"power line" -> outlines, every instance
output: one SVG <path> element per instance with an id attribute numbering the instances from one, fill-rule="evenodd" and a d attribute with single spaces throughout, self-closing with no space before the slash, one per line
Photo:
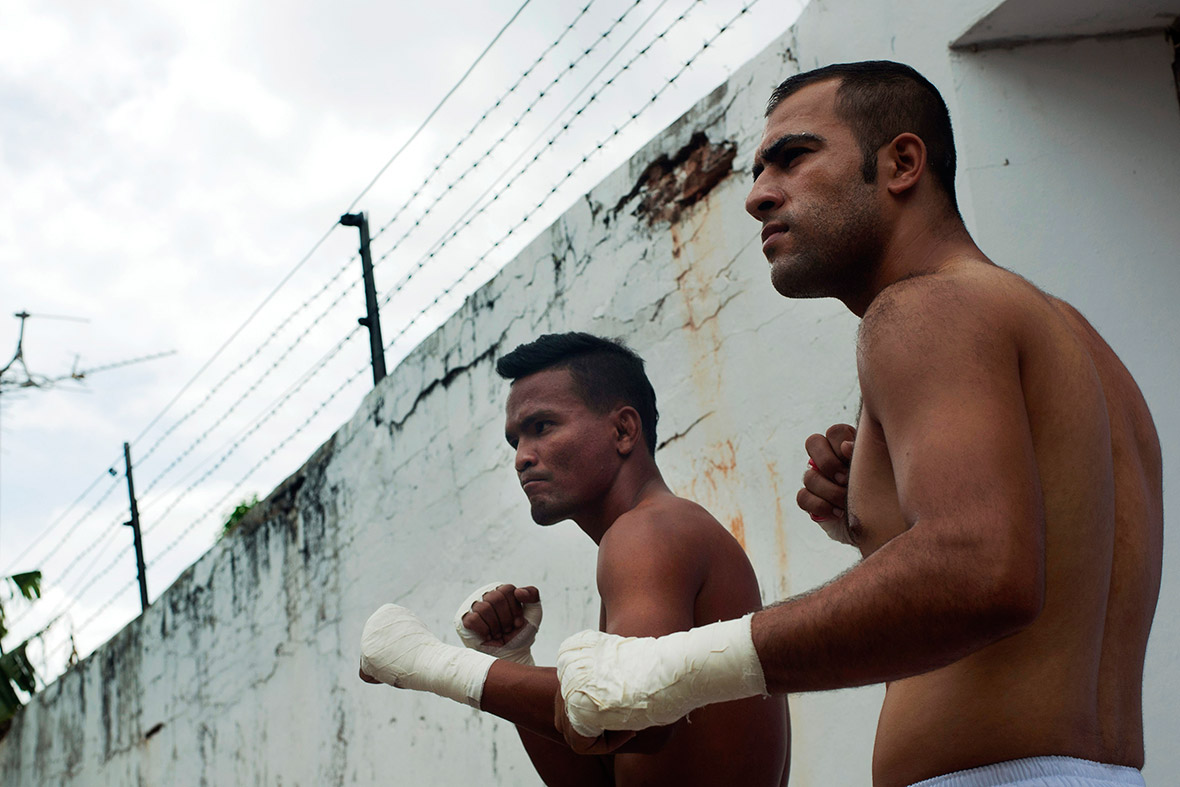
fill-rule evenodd
<path id="1" fill-rule="evenodd" d="M 754 0 L 746 5 L 714 35 L 703 44 L 696 54 L 683 64 L 675 74 L 666 80 L 659 90 L 609 135 L 601 141 L 569 169 L 567 173 L 516 223 L 457 278 L 416 314 L 386 346 L 391 347 L 428 313 L 432 310 L 446 297 L 452 293 L 510 237 L 532 218 L 563 185 L 593 157 L 645 112 L 669 87 L 673 85 L 706 49 L 740 17 L 748 12 L 758 1 Z M 298 427 L 257 461 L 220 500 L 191 522 L 162 550 L 155 556 L 149 566 L 154 566 L 181 543 L 186 536 L 212 513 L 250 477 L 260 468 L 270 461 L 312 422 L 335 398 L 368 369 L 367 363 L 350 376 L 316 407 Z M 354 329 L 300 378 L 268 413 L 235 442 L 218 463 L 182 493 L 182 498 L 202 483 L 228 459 L 250 435 L 254 434 L 269 418 L 334 358 L 359 329 Z M 659 35 L 599 88 L 584 105 L 567 120 L 566 124 L 554 139 L 566 130 L 598 96 L 602 90 L 609 86 L 640 57 L 646 54 L 654 44 L 666 34 L 667 30 Z M 80 630 L 91 624 L 125 592 L 136 585 L 134 579 L 105 603 L 80 626 Z M 486 193 L 473 203 L 471 210 L 476 210 L 460 229 L 469 225 L 471 220 L 499 198 L 499 193 L 481 207 L 475 209 Z M 448 230 L 428 257 L 419 262 L 418 269 L 458 233 Z M 175 508 L 181 498 L 177 498 L 154 523 L 158 525 L 165 521 L 165 515 Z M 114 563 L 88 582 L 83 591 L 87 590 L 111 569 Z M 532 165 L 544 152 L 552 147 L 551 139 L 533 158 L 525 168 Z M 401 288 L 407 278 L 387 294 L 383 303 L 387 303 Z M 516 182 L 522 173 L 518 172 L 507 182 L 506 189 Z M 98 484 L 97 480 L 78 500 L 83 499 Z M 97 554 L 83 576 L 91 570 L 98 559 Z M 672 25 L 684 19 L 686 11 Z"/>
<path id="2" fill-rule="evenodd" d="M 136 445 L 163 417 L 219 357 L 314 254 L 339 225 L 335 222 L 262 301 L 246 319 L 223 343 L 196 373 L 190 378 L 164 407 L 141 431 L 131 442 Z M 357 203 L 376 183 L 388 168 L 420 133 L 451 96 L 463 83 L 503 34 L 515 21 L 532 0 L 526 0 L 522 4 L 456 83 L 431 112 L 411 137 L 389 160 L 357 196 L 346 212 L 351 212 Z M 211 398 L 212 390 L 209 396 L 183 417 L 140 458 L 141 462 L 153 453 L 163 439 Z M 21 554 L 22 558 L 43 539 L 44 535 Z M 238 370 L 236 369 L 216 385 L 214 391 Z M 78 499 L 82 499 L 97 482 L 96 480 Z M 285 325 L 286 321 L 268 339 L 263 346 Z M 589 7 L 589 3 L 579 15 L 579 19 Z M 260 346 L 251 357 L 257 356 Z M 248 359 L 237 367 L 244 366 Z"/>
<path id="3" fill-rule="evenodd" d="M 215 383 L 202 399 L 169 427 L 140 457 L 137 464 L 143 464 L 175 430 L 203 408 L 226 383 L 258 357 L 261 353 L 296 317 L 329 289 L 347 270 L 356 260 L 355 254 L 319 289 L 280 322 L 253 352 Z M 353 280 L 331 304 L 312 320 L 313 326 L 338 304 L 344 295 L 357 285 Z M 306 330 L 299 339 L 307 335 Z M 294 344 L 286 350 L 293 349 Z"/>
<path id="4" fill-rule="evenodd" d="M 620 16 L 567 66 L 562 68 L 550 82 L 540 90 L 537 96 L 509 126 L 508 130 L 474 161 L 470 168 L 463 169 L 459 176 L 444 187 L 431 203 L 394 243 L 390 250 L 380 257 L 378 262 L 383 260 L 420 225 L 421 221 L 457 186 L 503 143 L 519 126 L 522 121 L 559 82 L 572 72 L 583 59 L 589 56 L 643 0 L 636 0 Z M 521 78 L 487 110 L 465 135 L 447 152 L 410 196 L 372 238 L 375 240 L 391 227 L 404 211 L 422 192 L 449 159 L 470 139 L 492 110 L 496 108 L 544 58 L 576 24 L 576 18 L 529 68 Z M 578 19 L 591 6 L 587 5 L 580 13 Z"/>
<path id="5" fill-rule="evenodd" d="M 21 554 L 10 563 L 6 573 L 15 573 L 16 566 L 39 545 L 45 539 L 52 535 L 54 528 L 68 517 L 69 513 L 83 501 L 86 497 L 98 484 L 112 475 L 109 470 L 104 470 L 78 497 L 57 516 L 35 541 L 29 544 Z M 69 538 L 80 524 L 96 510 L 97 506 L 107 498 L 118 484 L 117 476 L 111 487 L 103 495 L 67 532 L 64 536 L 58 539 L 58 544 L 50 554 L 37 562 L 46 562 Z M 117 463 L 117 459 L 111 466 Z"/>
<path id="6" fill-rule="evenodd" d="M 443 248 L 495 202 L 526 172 L 537 162 L 542 154 L 552 148 L 554 144 L 598 97 L 603 89 L 611 85 L 657 42 L 661 40 L 693 10 L 702 0 L 694 0 L 689 8 L 678 16 L 660 33 L 641 49 L 595 92 L 585 104 L 570 116 L 562 127 L 522 169 L 514 174 L 502 187 L 496 185 L 527 155 L 527 151 L 549 131 L 556 119 L 512 162 L 501 173 L 483 193 L 473 201 L 472 206 L 443 232 L 443 236 L 426 255 L 421 258 L 387 293 L 380 304 L 385 305 Z M 659 5 L 628 38 L 565 107 L 562 112 L 568 109 L 618 56 L 663 7 L 668 0 L 663 0 Z M 496 193 L 489 202 L 475 210 L 479 202 L 494 189 Z M 425 308 L 432 308 L 438 302 L 437 298 Z M 594 152 L 601 149 L 604 143 L 599 143 Z M 493 248 L 497 247 L 507 236 L 494 244 Z M 555 185 L 546 198 L 557 190 Z M 571 172 L 560 183 L 572 176 Z"/>
<path id="7" fill-rule="evenodd" d="M 318 324 L 319 320 L 337 307 L 346 295 L 357 286 L 359 280 L 353 280 L 337 296 L 296 338 L 265 370 L 262 374 L 253 381 L 250 386 L 219 415 L 212 425 L 208 427 L 196 438 L 145 486 L 143 494 L 148 494 L 157 484 L 186 458 L 249 397 L 253 394 L 270 375 L 283 364 L 293 351 L 310 333 Z"/>
<path id="8" fill-rule="evenodd" d="M 674 75 L 667 79 L 657 92 L 637 110 L 605 140 L 599 143 L 580 159 L 549 192 L 513 226 L 451 284 L 415 315 L 388 343 L 387 350 L 429 311 L 456 288 L 484 262 L 488 256 L 534 215 L 556 191 L 613 138 L 629 125 L 634 122 L 649 108 L 653 105 L 666 89 L 672 86 L 713 43 L 756 4 L 759 0 L 752 0 L 747 3 L 712 36 L 704 42 L 698 51 L 684 63 Z M 650 44 L 603 85 L 609 85 L 639 57 L 650 48 Z M 383 304 L 395 295 L 396 291 L 389 294 Z M 686 11 L 672 25 L 684 19 Z M 454 237 L 453 233 L 447 240 Z M 656 38 L 662 38 L 664 33 Z"/>
<path id="9" fill-rule="evenodd" d="M 234 454 L 245 440 L 255 433 L 276 414 L 287 402 L 325 367 L 343 348 L 350 341 L 357 335 L 359 328 L 355 328 L 341 340 L 306 372 L 298 382 L 294 384 L 273 404 L 265 409 L 263 416 L 257 420 L 242 434 L 234 440 L 228 451 L 219 458 L 216 463 L 178 495 L 162 512 L 155 514 L 153 523 L 144 532 L 146 536 L 163 522 L 165 518 L 189 493 L 206 480 Z"/>
<path id="10" fill-rule="evenodd" d="M 344 213 L 351 213 L 359 202 L 377 182 L 394 162 L 418 136 L 446 102 L 463 83 L 499 39 L 529 4 L 532 0 L 525 0 L 509 20 L 499 31 L 492 40 L 472 63 L 467 70 L 427 116 L 409 138 L 393 155 L 377 173 L 370 182 L 356 197 Z"/>

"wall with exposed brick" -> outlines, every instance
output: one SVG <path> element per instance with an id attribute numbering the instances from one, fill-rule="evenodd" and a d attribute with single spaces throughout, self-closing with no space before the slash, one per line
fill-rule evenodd
<path id="1" fill-rule="evenodd" d="M 818 585 L 852 563 L 855 554 L 829 540 L 794 506 L 807 434 L 854 417 L 858 398 L 853 355 L 855 319 L 832 301 L 784 301 L 770 288 L 754 222 L 743 212 L 750 158 L 762 131 L 761 109 L 770 88 L 790 72 L 837 60 L 889 57 L 913 63 L 944 90 L 960 133 L 960 201 L 983 249 L 1081 308 L 1119 351 L 1145 390 L 1163 436 L 1166 463 L 1180 448 L 1180 416 L 1166 403 L 1180 383 L 1175 298 L 1178 293 L 1180 118 L 1171 71 L 1172 51 L 1162 35 L 1046 42 L 1014 49 L 952 50 L 946 48 L 998 3 L 976 0 L 927 5 L 815 0 L 795 27 L 567 211 L 373 390 L 350 421 L 225 539 L 186 572 L 144 615 L 31 701 L 0 745 L 4 785 L 171 784 L 537 784 L 510 725 L 443 699 L 362 684 L 356 676 L 358 634 L 368 613 L 387 600 L 409 606 L 440 634 L 471 587 L 496 579 L 539 585 L 545 597 L 545 622 L 534 653 L 550 664 L 564 635 L 597 624 L 593 545 L 571 522 L 543 529 L 532 524 L 501 433 L 506 386 L 493 372 L 494 357 L 543 332 L 576 329 L 623 337 L 646 358 L 660 401 L 659 462 L 672 488 L 708 507 L 746 546 L 768 602 Z M 867 784 L 880 687 L 791 698 L 795 734 L 792 785 Z M 1163 593 L 1147 669 L 1148 783 L 1167 783 L 1180 768 L 1174 708 L 1180 703 L 1180 553 L 1168 546 Z"/>

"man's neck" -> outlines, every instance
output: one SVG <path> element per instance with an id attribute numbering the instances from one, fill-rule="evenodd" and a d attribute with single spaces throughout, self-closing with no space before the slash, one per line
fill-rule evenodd
<path id="1" fill-rule="evenodd" d="M 873 269 L 862 289 L 841 299 L 850 310 L 859 317 L 863 317 L 870 305 L 882 291 L 893 284 L 907 279 L 939 273 L 955 263 L 970 260 L 989 262 L 957 216 L 953 221 L 919 225 L 915 227 L 900 225 L 886 245 L 878 263 Z"/>
<path id="2" fill-rule="evenodd" d="M 626 468 L 620 474 L 610 491 L 593 510 L 574 516 L 574 521 L 597 545 L 617 519 L 652 498 L 671 493 L 650 455 L 635 468 Z"/>

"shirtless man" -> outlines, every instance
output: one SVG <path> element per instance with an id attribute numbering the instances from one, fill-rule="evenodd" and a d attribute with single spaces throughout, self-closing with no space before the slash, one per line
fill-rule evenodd
<path id="1" fill-rule="evenodd" d="M 515 452 L 515 467 L 536 523 L 547 526 L 570 518 L 598 545 L 597 584 L 601 600 L 601 631 L 627 636 L 658 636 L 743 616 L 762 607 L 754 571 L 739 543 L 703 507 L 670 493 L 654 461 L 657 413 L 654 393 L 638 356 L 622 345 L 586 334 L 545 335 L 498 360 L 497 371 L 512 382 L 507 404 L 506 439 Z M 457 617 L 462 639 L 475 651 L 440 643 L 407 609 L 387 604 L 369 619 L 362 640 L 361 675 L 363 680 L 434 692 L 466 703 L 515 723 L 527 752 L 545 784 L 559 786 L 741 785 L 745 787 L 780 787 L 787 782 L 789 730 L 785 698 L 748 698 L 694 710 L 688 717 L 634 737 L 611 755 L 585 757 L 569 749 L 553 721 L 559 685 L 555 669 L 533 666 L 528 650 L 540 619 L 538 589 L 502 584 L 480 589 L 460 607 Z"/>
<path id="2" fill-rule="evenodd" d="M 856 352 L 862 403 L 858 429 L 841 425 L 807 441 L 812 463 L 797 501 L 834 536 L 859 547 L 864 560 L 824 587 L 742 619 L 663 638 L 621 641 L 586 631 L 564 642 L 558 661 L 565 707 L 557 720 L 578 750 L 601 751 L 609 744 L 589 738 L 603 729 L 636 729 L 712 701 L 759 694 L 810 691 L 888 682 L 872 760 L 874 785 L 1141 785 L 1144 759 L 1141 700 L 1144 656 L 1160 583 L 1162 552 L 1162 484 L 1160 444 L 1142 394 L 1113 351 L 1077 311 L 989 260 L 971 240 L 953 197 L 954 153 L 949 117 L 937 90 L 909 67 L 880 62 L 834 66 L 790 78 L 772 96 L 746 208 L 760 223 L 773 286 L 786 297 L 836 297 L 861 319 Z M 762 671 L 739 673 L 752 653 Z"/>

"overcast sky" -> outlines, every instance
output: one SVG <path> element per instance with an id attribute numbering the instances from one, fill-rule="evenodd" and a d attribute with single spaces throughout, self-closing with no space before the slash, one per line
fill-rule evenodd
<path id="1" fill-rule="evenodd" d="M 139 613 L 121 446 L 131 441 L 152 600 L 214 543 L 225 516 L 245 497 L 265 495 L 349 417 L 371 385 L 366 335 L 355 324 L 363 309 L 355 229 L 333 226 L 510 19 L 523 0 L 430 3 L 293 1 L 5 0 L 0 18 L 0 368 L 15 351 L 19 323 L 11 314 L 27 309 L 23 359 L 38 380 L 167 351 L 175 354 L 43 388 L 7 389 L 0 401 L 0 573 L 39 568 L 45 572 L 45 598 L 28 610 L 12 603 L 8 647 L 58 617 L 36 657 L 50 678 L 62 669 L 71 630 L 83 656 Z M 370 216 L 384 331 L 392 364 L 577 198 L 788 27 L 800 10 L 796 0 L 760 0 L 701 54 L 701 47 L 750 0 L 553 0 L 529 3 L 429 125 L 355 205 Z M 503 197 L 483 213 L 467 218 L 484 193 Z M 407 330 L 405 324 L 453 285 L 455 289 Z M 556 134 L 558 140 L 523 175 L 517 173 Z M 609 86 L 603 84 L 649 44 L 651 48 Z M 608 138 L 611 144 L 583 166 L 580 156 Z M 693 56 L 693 64 L 670 86 L 666 83 Z M 530 218 L 490 252 L 527 213 Z M 567 132 L 560 127 L 585 106 Z M 15 366 L 4 379 L 24 379 Z"/>

